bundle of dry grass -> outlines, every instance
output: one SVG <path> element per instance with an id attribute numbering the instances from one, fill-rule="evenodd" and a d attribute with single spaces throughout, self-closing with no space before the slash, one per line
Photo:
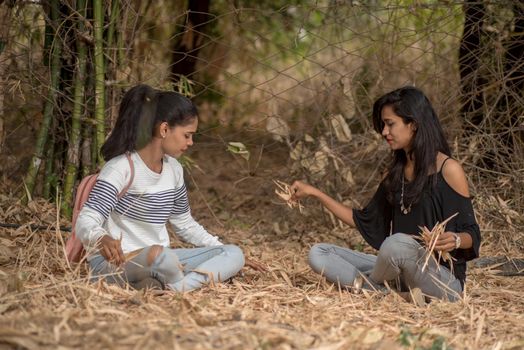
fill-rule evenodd
<path id="1" fill-rule="evenodd" d="M 293 194 L 291 190 L 291 186 L 287 184 L 284 182 L 277 180 L 273 180 L 273 181 L 278 188 L 279 189 L 275 189 L 275 193 L 283 200 L 285 201 L 287 205 L 291 208 L 295 208 L 296 207 L 298 208 L 300 213 L 302 213 L 303 209 L 303 207 L 299 200 L 297 200 L 293 199 Z"/>
<path id="2" fill-rule="evenodd" d="M 445 232 L 445 228 L 447 223 L 456 216 L 459 214 L 457 212 L 442 222 L 435 225 L 431 231 L 426 226 L 420 227 L 421 231 L 420 236 L 414 236 L 423 242 L 427 252 L 422 268 L 423 272 L 431 259 L 435 260 L 438 267 L 441 258 L 449 263 L 452 270 L 453 266 L 453 261 L 454 259 L 449 252 L 445 251 L 438 251 L 436 259 L 435 257 L 434 250 L 437 242 L 441 234 Z"/>

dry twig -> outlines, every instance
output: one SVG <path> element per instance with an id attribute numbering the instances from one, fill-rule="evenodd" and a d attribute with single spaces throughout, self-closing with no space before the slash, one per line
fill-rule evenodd
<path id="1" fill-rule="evenodd" d="M 279 189 L 275 189 L 275 193 L 282 199 L 283 199 L 290 208 L 293 208 L 298 207 L 298 208 L 301 214 L 302 213 L 303 207 L 299 200 L 297 200 L 293 199 L 293 193 L 291 189 L 290 185 L 278 180 L 273 180 L 273 181 Z"/>

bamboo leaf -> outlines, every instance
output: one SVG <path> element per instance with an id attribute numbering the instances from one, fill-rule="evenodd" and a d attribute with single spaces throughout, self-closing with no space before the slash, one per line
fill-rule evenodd
<path id="1" fill-rule="evenodd" d="M 233 154 L 239 155 L 244 158 L 244 159 L 249 160 L 250 156 L 250 152 L 249 151 L 243 143 L 237 142 L 229 142 L 228 144 L 227 151 L 228 151 Z"/>

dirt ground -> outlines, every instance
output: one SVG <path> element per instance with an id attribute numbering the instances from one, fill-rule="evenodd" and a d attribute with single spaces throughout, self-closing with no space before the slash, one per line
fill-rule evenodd
<path id="1" fill-rule="evenodd" d="M 230 282 L 183 294 L 171 292 L 158 296 L 151 292 L 123 289 L 102 283 L 89 284 L 86 280 L 85 265 L 67 267 L 64 261 L 62 245 L 66 233 L 56 229 L 56 222 L 68 225 L 64 220 L 57 220 L 54 205 L 39 200 L 23 207 L 9 194 L 9 183 L 2 184 L 1 215 L 3 221 L 49 225 L 49 230 L 31 230 L 27 225 L 17 229 L 0 229 L 0 349 L 82 348 L 135 349 L 424 349 L 523 349 L 524 299 L 524 279 L 520 276 L 506 277 L 497 275 L 492 269 L 470 267 L 464 298 L 456 303 L 434 301 L 425 306 L 411 305 L 393 293 L 386 295 L 370 292 L 352 294 L 327 283 L 307 266 L 306 259 L 309 247 L 320 241 L 355 247 L 364 245 L 357 232 L 346 227 L 335 227 L 316 202 L 306 201 L 304 215 L 286 206 L 274 195 L 273 178 L 290 182 L 287 150 L 278 143 L 266 143 L 259 161 L 260 148 L 253 152 L 250 164 L 226 152 L 222 144 L 205 140 L 189 154 L 197 162 L 188 173 L 187 182 L 194 217 L 210 231 L 220 236 L 224 242 L 238 244 L 248 257 L 266 265 L 269 271 L 262 273 L 247 268 Z M 481 214 L 480 224 L 486 239 L 481 254 L 521 256 L 522 232 L 515 226 L 502 230 Z M 501 241 L 520 242 L 512 245 Z"/>

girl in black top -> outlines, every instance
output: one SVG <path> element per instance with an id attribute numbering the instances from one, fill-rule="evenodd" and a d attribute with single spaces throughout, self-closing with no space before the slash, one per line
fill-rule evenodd
<path id="1" fill-rule="evenodd" d="M 365 208 L 358 210 L 343 205 L 316 188 L 297 180 L 291 187 L 295 199 L 311 196 L 316 197 L 329 210 L 345 223 L 357 228 L 368 243 L 379 251 L 377 256 L 357 252 L 350 249 L 322 243 L 314 246 L 309 253 L 309 263 L 316 272 L 321 273 L 330 281 L 351 287 L 357 277 L 362 276 L 368 283 L 377 288 L 382 288 L 384 282 L 399 279 L 403 287 L 420 289 L 424 295 L 456 301 L 463 289 L 466 276 L 466 261 L 478 257 L 481 237 L 474 215 L 466 177 L 461 165 L 451 157 L 450 149 L 444 137 L 438 118 L 426 96 L 418 88 L 404 87 L 391 92 L 379 98 L 373 105 L 373 128 L 382 135 L 391 147 L 393 159 L 373 198 Z M 430 231 L 438 222 L 442 222 L 456 213 L 459 213 L 446 224 L 445 231 L 439 238 L 435 246 L 435 252 L 449 252 L 454 259 L 451 265 L 442 259 L 438 265 L 433 258 L 426 268 L 422 269 L 427 252 L 413 236 L 420 234 L 420 227 L 426 226 Z"/>

